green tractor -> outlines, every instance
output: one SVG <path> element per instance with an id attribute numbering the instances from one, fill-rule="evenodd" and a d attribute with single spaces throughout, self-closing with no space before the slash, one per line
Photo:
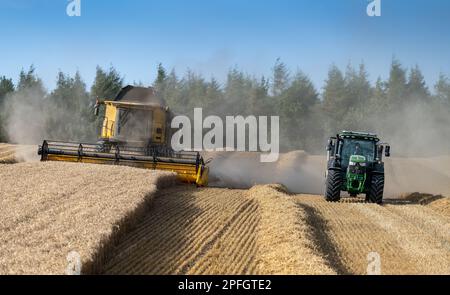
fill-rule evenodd
<path id="1" fill-rule="evenodd" d="M 386 157 L 390 157 L 390 146 L 385 143 L 381 143 L 377 135 L 371 133 L 344 131 L 334 137 L 330 137 L 327 147 L 328 156 L 326 178 L 326 186 L 325 199 L 330 202 L 336 202 L 340 200 L 342 190 L 347 192 L 354 198 L 360 194 L 365 194 L 367 202 L 381 204 L 383 200 L 384 180 L 384 164 L 382 160 L 383 152 Z"/>

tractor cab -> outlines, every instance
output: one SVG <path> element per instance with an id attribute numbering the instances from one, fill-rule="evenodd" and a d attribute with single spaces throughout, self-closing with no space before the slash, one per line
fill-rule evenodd
<path id="1" fill-rule="evenodd" d="M 359 139 L 353 138 L 346 138 L 344 137 L 342 149 L 341 154 L 341 163 L 343 167 L 347 167 L 349 164 L 351 156 L 355 155 L 359 156 L 363 156 L 367 162 L 373 162 L 376 157 L 376 141 L 374 140 Z"/>
<path id="2" fill-rule="evenodd" d="M 355 155 L 364 156 L 368 164 L 382 161 L 383 151 L 385 151 L 385 156 L 390 157 L 390 147 L 385 143 L 380 143 L 380 141 L 376 134 L 359 132 L 344 131 L 334 137 L 331 137 L 328 142 L 327 150 L 328 152 L 328 160 L 332 159 L 338 162 L 340 167 L 346 169 L 349 164 L 351 155 Z"/>

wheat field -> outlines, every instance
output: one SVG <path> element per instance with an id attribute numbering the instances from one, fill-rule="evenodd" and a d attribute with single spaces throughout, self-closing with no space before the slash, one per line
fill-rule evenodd
<path id="1" fill-rule="evenodd" d="M 306 222 L 314 226 L 314 239 L 327 263 L 341 274 L 366 274 L 368 264 L 368 253 L 377 252 L 381 256 L 382 274 L 450 274 L 450 218 L 429 207 L 406 200 L 387 200 L 383 206 L 369 204 L 357 199 L 344 199 L 339 203 L 329 203 L 314 195 L 295 195 L 294 200 L 300 209 L 307 212 L 308 216 Z"/>
<path id="2" fill-rule="evenodd" d="M 321 196 L 309 195 L 289 195 L 281 185 L 265 185 L 246 190 L 234 190 L 214 188 L 199 189 L 180 186 L 163 191 L 157 196 L 144 221 L 122 239 L 113 251 L 113 258 L 104 269 L 107 274 L 367 274 L 368 255 L 374 251 L 381 256 L 382 274 L 450 274 L 450 219 L 432 208 L 409 200 L 389 200 L 382 206 L 366 203 L 357 199 L 344 199 L 339 203 L 326 203 Z"/>
<path id="3" fill-rule="evenodd" d="M 249 191 L 212 188 L 200 189 L 178 186 L 161 192 L 155 200 L 144 221 L 119 242 L 113 253 L 114 258 L 105 266 L 105 274 L 193 274 L 197 275 L 218 274 L 335 274 L 333 270 L 324 264 L 323 260 L 315 254 L 314 246 L 308 240 L 308 227 L 296 224 L 296 209 L 293 202 L 290 206 L 281 200 L 284 196 L 276 190 L 276 186 L 259 186 Z"/>
<path id="4" fill-rule="evenodd" d="M 381 258 L 381 274 L 450 274 L 450 202 L 448 197 L 419 193 L 399 195 L 397 199 L 387 199 L 383 206 L 365 203 L 361 199 L 343 198 L 339 203 L 326 203 L 320 195 L 290 194 L 283 185 L 257 185 L 250 189 L 204 188 L 178 184 L 174 174 L 120 166 L 109 166 L 69 163 L 38 163 L 0 164 L 0 274 L 64 274 L 68 265 L 67 256 L 70 251 L 78 251 L 82 260 L 82 273 L 89 274 L 357 274 L 367 274 L 368 254 L 376 252 Z M 0 154 L 5 163 L 17 163 L 17 146 L 0 145 Z M 305 158 L 300 152 L 295 157 Z"/>
<path id="5" fill-rule="evenodd" d="M 109 246 L 139 220 L 154 196 L 158 188 L 173 184 L 175 177 L 172 173 L 154 171 L 124 167 L 63 163 L 38 163 L 7 165 L 0 165 L 0 274 L 64 274 L 68 265 L 67 256 L 69 252 L 76 251 L 81 255 L 82 273 L 99 273 L 103 264 L 108 257 Z"/>
<path id="6" fill-rule="evenodd" d="M 209 274 L 213 273 L 236 274 L 249 274 L 254 273 L 256 268 L 254 256 L 258 253 L 256 242 L 255 229 L 259 220 L 258 206 L 255 202 L 244 197 L 245 191 L 216 189 L 212 188 L 199 189 L 183 186 L 177 186 L 161 193 L 155 201 L 145 219 L 138 227 L 127 235 L 119 244 L 114 253 L 114 259 L 107 264 L 105 272 L 109 274 Z"/>

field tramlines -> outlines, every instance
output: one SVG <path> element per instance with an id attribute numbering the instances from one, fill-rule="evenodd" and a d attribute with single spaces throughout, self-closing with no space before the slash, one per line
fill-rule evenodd
<path id="1" fill-rule="evenodd" d="M 257 251 L 255 237 L 256 228 L 259 217 L 257 204 L 253 200 L 247 199 L 243 196 L 244 191 L 216 189 L 195 189 L 184 186 L 179 186 L 165 191 L 154 201 L 152 208 L 143 222 L 124 239 L 120 242 L 115 251 L 115 257 L 106 267 L 106 273 L 135 274 L 205 274 L 220 273 L 231 274 L 254 273 L 255 267 L 255 261 L 254 256 Z"/>
<path id="2" fill-rule="evenodd" d="M 340 203 L 327 203 L 320 196 L 308 195 L 287 195 L 281 186 L 258 186 L 248 190 L 235 190 L 215 188 L 198 188 L 179 186 L 162 191 L 155 199 L 144 220 L 121 240 L 115 248 L 105 268 L 106 274 L 335 274 L 367 274 L 368 254 L 374 251 L 381 256 L 381 274 L 450 274 L 450 218 L 424 205 L 406 200 L 387 200 L 384 206 L 365 203 L 361 200 L 345 198 Z"/>

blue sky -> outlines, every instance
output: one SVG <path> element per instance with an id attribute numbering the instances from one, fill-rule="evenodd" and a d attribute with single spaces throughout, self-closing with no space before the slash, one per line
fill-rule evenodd
<path id="1" fill-rule="evenodd" d="M 208 77 L 213 75 L 223 82 L 229 68 L 236 65 L 251 75 L 268 75 L 278 56 L 295 72 L 298 68 L 307 73 L 318 88 L 322 88 L 329 66 L 334 63 L 343 69 L 350 62 L 356 64 L 365 61 L 372 81 L 378 77 L 387 78 L 392 57 L 396 56 L 407 68 L 418 63 L 431 87 L 440 72 L 450 75 L 450 0 L 382 0 L 382 17 L 369 18 L 366 13 L 367 0 L 258 0 L 89 0 L 82 0 L 81 17 L 67 17 L 66 12 L 67 0 L 0 0 L 0 74 L 17 79 L 20 70 L 34 64 L 48 89 L 53 89 L 58 69 L 71 74 L 78 69 L 89 86 L 93 82 L 96 64 L 106 68 L 112 64 L 124 75 L 126 82 L 140 81 L 149 85 L 154 79 L 156 65 L 161 61 L 168 69 L 175 68 L 180 75 L 189 68 Z"/>

